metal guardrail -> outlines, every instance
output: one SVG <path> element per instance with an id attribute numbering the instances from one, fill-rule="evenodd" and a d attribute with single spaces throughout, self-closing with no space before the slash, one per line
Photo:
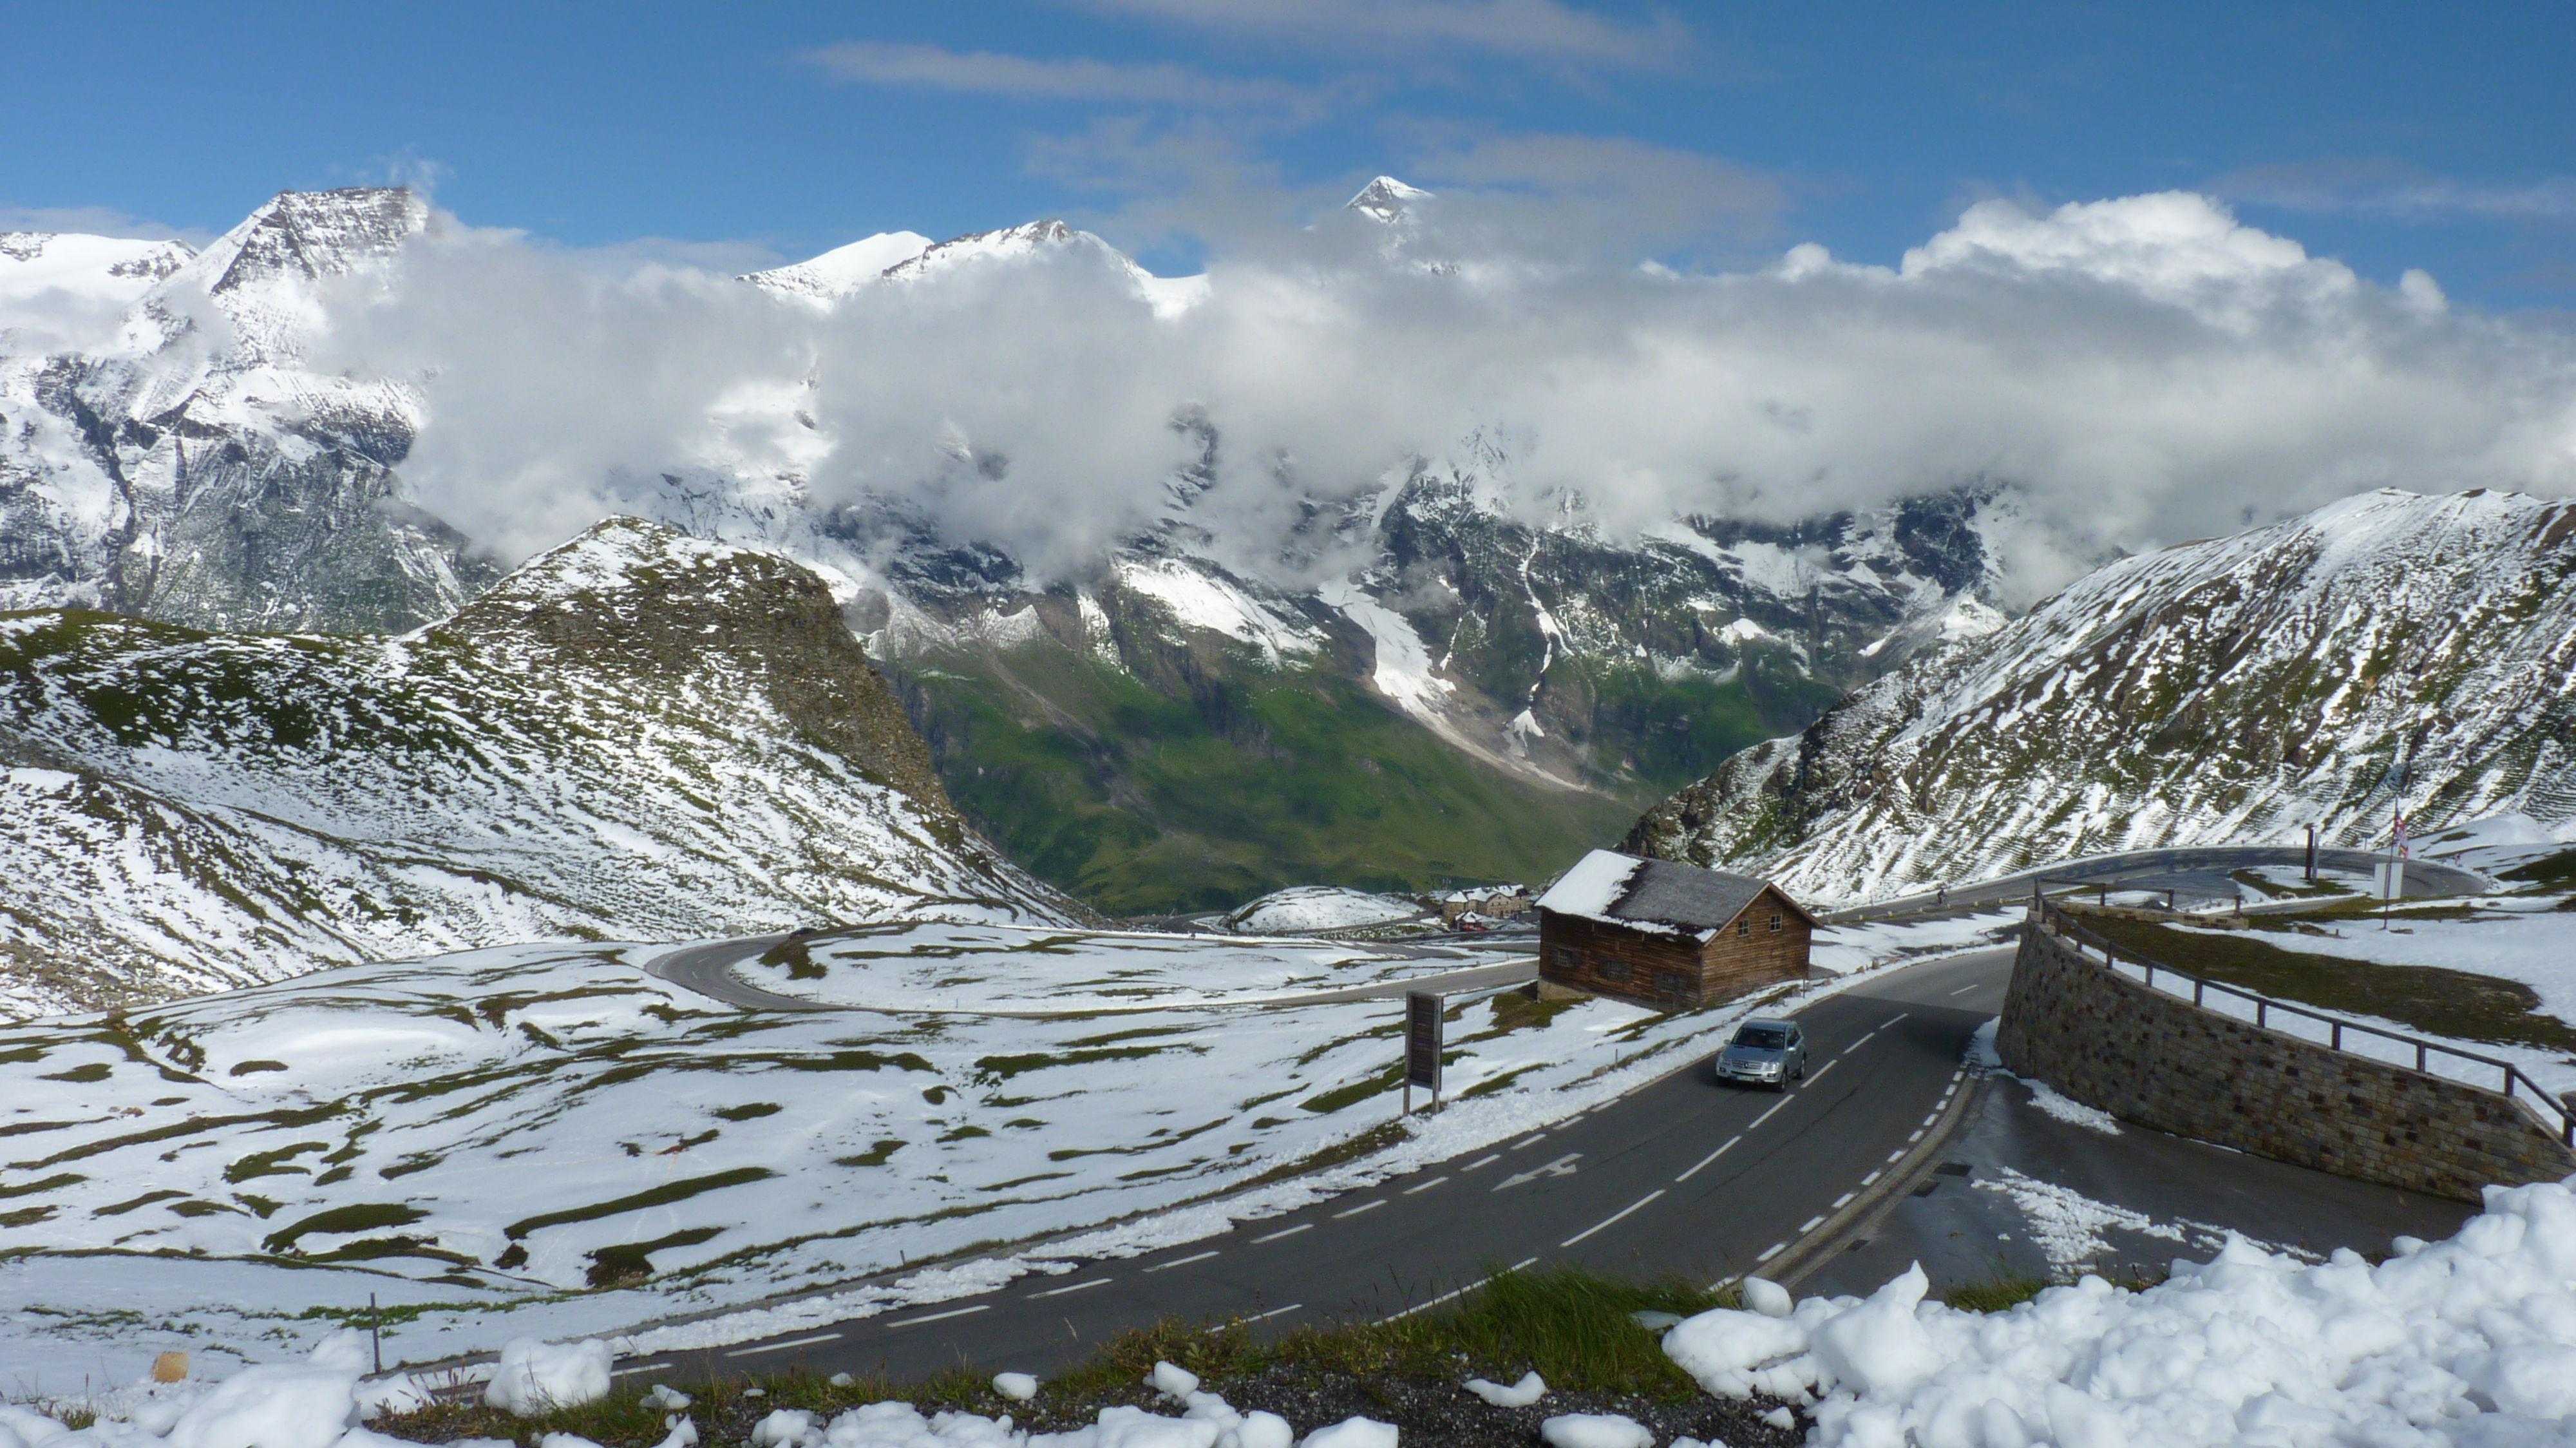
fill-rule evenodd
<path id="1" fill-rule="evenodd" d="M 2114 890 L 2130 894 L 2161 895 L 2165 898 L 2167 913 L 2186 914 L 2183 902 L 2221 907 L 2235 906 L 2241 911 L 2243 894 L 2223 895 L 2185 891 L 2175 887 L 2157 888 L 2121 881 L 2043 876 L 2033 881 L 2034 888 L 2043 891 L 2051 887 L 2069 891 L 2094 891 L 2103 906 L 2108 907 L 2108 897 Z"/>
<path id="2" fill-rule="evenodd" d="M 2342 1019 L 2179 970 L 2136 952 L 2116 947 L 2111 941 L 2078 923 L 2034 885 L 2031 899 L 2035 922 L 2075 945 L 2078 958 L 2084 958 L 2082 947 L 2088 945 L 2102 952 L 2104 968 L 2118 973 L 2121 960 L 2142 969 L 2147 987 L 2156 990 L 2158 974 L 2190 984 L 2193 1005 L 2207 1010 L 2211 993 L 2252 1003 L 2255 1026 L 2274 1030 L 2269 1017 L 2280 1014 L 2316 1022 L 2329 1028 L 2326 1042 L 2292 1038 L 2345 1053 L 2347 1034 L 2391 1042 L 2414 1051 L 2414 1071 L 2429 1076 L 2431 1059 L 2437 1055 L 2493 1068 L 2500 1073 L 2500 1094 L 2529 1108 L 2535 1106 L 2558 1122 L 2557 1133 L 2562 1143 L 2576 1148 L 2576 1111 L 2541 1087 L 2516 1064 L 2441 1043 Z M 2404 1065 L 2356 1052 L 2346 1052 L 2385 1065 Z M 2475 1086 L 2479 1083 L 2446 1076 L 2438 1078 Z M 2515 1088 L 2528 1088 L 2529 1098 Z"/>

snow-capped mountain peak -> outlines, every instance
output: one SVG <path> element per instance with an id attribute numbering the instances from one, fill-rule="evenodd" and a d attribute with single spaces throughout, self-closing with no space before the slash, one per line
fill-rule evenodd
<path id="1" fill-rule="evenodd" d="M 882 278 L 888 270 L 915 259 L 934 246 L 930 238 L 908 230 L 875 234 L 800 262 L 746 275 L 739 278 L 779 293 L 825 303 L 836 301 Z"/>
<path id="2" fill-rule="evenodd" d="M 282 191 L 198 255 L 184 271 L 218 295 L 284 275 L 311 279 L 344 274 L 391 258 L 404 242 L 427 226 L 428 205 L 406 188 L 369 188 L 310 192 Z"/>
<path id="3" fill-rule="evenodd" d="M 1102 239 L 1050 218 L 985 232 L 967 234 L 927 247 L 915 256 L 888 268 L 885 274 L 890 280 L 914 280 L 939 275 L 954 267 L 988 261 L 1033 257 L 1058 247 L 1087 247 L 1126 260 Z"/>
<path id="4" fill-rule="evenodd" d="M 1345 209 L 1359 212 L 1382 223 L 1395 224 L 1407 216 L 1412 203 L 1430 197 L 1433 193 L 1409 185 L 1393 177 L 1381 175 L 1375 178 L 1345 203 Z"/>

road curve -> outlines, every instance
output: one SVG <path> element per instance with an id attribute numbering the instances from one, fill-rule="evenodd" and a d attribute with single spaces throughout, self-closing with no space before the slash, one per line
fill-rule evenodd
<path id="1" fill-rule="evenodd" d="M 1279 1216 L 1243 1222 L 1223 1234 L 1135 1258 L 1087 1263 L 1068 1276 L 1024 1278 L 992 1293 L 802 1329 L 765 1341 L 635 1359 L 620 1374 L 736 1374 L 787 1368 L 915 1375 L 958 1365 L 1045 1372 L 1082 1357 L 1105 1337 L 1164 1318 L 1257 1320 L 1264 1331 L 1326 1320 L 1372 1319 L 1427 1304 L 1508 1265 L 1567 1262 L 1628 1274 L 1680 1271 L 1704 1283 L 1761 1269 L 1871 1185 L 1910 1149 L 1960 1088 L 1963 1052 L 1977 1026 L 1999 1011 L 2012 953 L 1997 948 L 1899 970 L 1815 1002 L 1801 1013 L 1814 1053 L 1809 1079 L 1786 1095 L 1721 1087 L 1697 1064 L 1559 1125 Z"/>
<path id="2" fill-rule="evenodd" d="M 713 999 L 745 1008 L 796 1011 L 856 1010 L 899 1015 L 971 1015 L 1031 1019 L 1066 1015 L 1138 1014 L 1179 1009 L 1294 1006 L 1402 996 L 1418 989 L 1451 995 L 1501 989 L 1535 980 L 1538 972 L 1534 955 L 1450 971 L 1298 994 L 1191 1003 L 1147 1001 L 1129 1005 L 1104 1005 L 1094 1001 L 1070 1010 L 973 1010 L 836 1004 L 774 993 L 743 979 L 732 967 L 761 955 L 792 937 L 776 934 L 703 943 L 669 951 L 645 961 L 641 968 L 651 975 Z"/>
<path id="3" fill-rule="evenodd" d="M 2305 846 L 2212 846 L 2133 851 L 2069 860 L 1948 888 L 1945 897 L 1929 891 L 1829 912 L 1822 918 L 1830 925 L 1974 906 L 2019 903 L 2027 898 L 2034 882 L 2043 879 L 2138 885 L 2151 880 L 2222 873 L 2234 869 L 2303 865 Z M 2427 898 L 2484 893 L 2493 883 L 2471 870 L 2421 859 L 2407 861 L 2404 889 L 2407 896 Z M 2385 853 L 2320 847 L 2320 866 L 2365 875 L 2386 859 Z"/>
<path id="4" fill-rule="evenodd" d="M 1813 1003 L 1801 1013 L 1815 1056 L 1809 1080 L 1783 1096 L 1719 1087 L 1698 1064 L 1539 1133 L 1194 1242 L 1124 1260 L 1087 1262 L 1067 1276 L 1023 1278 L 991 1293 L 811 1326 L 761 1341 L 636 1359 L 619 1374 L 732 1376 L 788 1368 L 916 1376 L 960 1365 L 1045 1372 L 1081 1358 L 1106 1337 L 1165 1318 L 1255 1321 L 1265 1332 L 1318 1321 L 1375 1319 L 1444 1300 L 1502 1267 L 1565 1262 L 1639 1276 L 1675 1271 L 1708 1283 L 1790 1261 L 1917 1144 L 1958 1098 L 1969 1036 L 2001 1008 L 2013 952 L 1999 947 L 1894 970 Z M 2226 847 L 2137 852 L 2063 864 L 1949 891 L 1944 908 L 1927 897 L 1869 907 L 1870 917 L 2018 901 L 2038 875 L 2120 882 L 2301 861 L 2299 848 Z M 757 989 L 729 969 L 787 937 L 772 936 L 689 947 L 652 960 L 647 970 L 684 987 L 755 1009 L 828 1009 Z M 2456 867 L 2410 862 L 2408 894 L 2476 892 L 2488 882 Z M 1315 1000 L 1465 986 L 1447 976 L 1319 994 Z M 2376 856 L 2333 850 L 2326 862 L 2365 869 Z M 1455 973 L 1464 978 L 1531 969 L 1523 961 Z"/>

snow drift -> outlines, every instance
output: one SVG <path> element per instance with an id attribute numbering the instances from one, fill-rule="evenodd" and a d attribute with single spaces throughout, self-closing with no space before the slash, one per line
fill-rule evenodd
<path id="1" fill-rule="evenodd" d="M 2404 1445 L 2421 1448 L 2568 1443 L 2576 1410 L 2576 1194 L 2566 1182 L 2487 1190 L 2485 1211 L 2440 1244 L 2400 1237 L 2390 1259 L 2375 1266 L 2347 1249 L 2314 1266 L 2235 1240 L 2208 1263 L 2176 1262 L 2168 1281 L 2132 1294 L 2091 1275 L 2002 1313 L 1976 1314 L 1925 1301 L 1926 1279 L 1918 1266 L 1866 1298 L 1806 1298 L 1782 1318 L 1722 1309 L 1689 1319 L 1666 1334 L 1664 1351 L 1711 1392 L 1734 1396 L 1764 1393 L 1810 1401 L 1818 1448 L 2022 1448 L 2026 1445 Z"/>

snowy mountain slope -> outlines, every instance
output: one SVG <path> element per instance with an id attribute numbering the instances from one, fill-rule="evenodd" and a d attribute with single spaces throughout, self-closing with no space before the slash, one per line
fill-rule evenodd
<path id="1" fill-rule="evenodd" d="M 1175 419 L 1202 455 L 1166 479 L 1164 513 L 1045 585 L 1009 553 L 872 492 L 835 505 L 817 481 L 839 444 L 807 378 L 747 380 L 708 421 L 705 458 L 614 483 L 615 507 L 704 537 L 786 554 L 820 571 L 900 685 L 948 786 L 979 827 L 1052 880 L 1126 910 L 1222 905 L 1320 877 L 1381 889 L 1546 876 L 1603 838 L 1655 794 L 1698 776 L 1743 744 L 1805 724 L 1827 702 L 1926 645 L 1992 625 L 1997 530 L 2015 526 L 2012 494 L 1992 487 L 1927 498 L 1868 517 L 1825 516 L 1781 528 L 1675 518 L 1628 544 L 1601 539 L 1577 499 L 1546 522 L 1518 517 L 1508 500 L 1514 446 L 1482 431 L 1364 485 L 1297 500 L 1288 559 L 1249 541 L 1215 489 L 1228 441 L 1203 420 Z M 492 579 L 468 540 L 408 504 L 401 471 L 428 414 L 410 380 L 310 370 L 339 301 L 439 221 L 405 191 L 281 194 L 207 250 L 136 291 L 111 342 L 61 354 L 0 350 L 0 606 L 93 608 L 201 627 L 393 632 L 445 616 Z M 818 329 L 861 288 L 968 286 L 1010 267 L 1012 284 L 1099 287 L 1172 324 L 1208 294 L 1208 278 L 1157 278 L 1088 232 L 1039 221 L 933 245 L 898 231 L 745 280 L 811 310 Z M 1356 212 L 1395 223 L 1427 194 L 1388 180 L 1352 199 Z"/>
<path id="2" fill-rule="evenodd" d="M 933 913 L 968 919 L 1059 921 L 1080 913 L 977 841 L 949 805 L 895 699 L 847 631 L 822 582 L 793 564 L 630 520 L 612 520 L 528 564 L 451 619 L 405 638 L 217 635 L 90 612 L 0 615 L 0 1011 L 28 1012 L 136 1000 L 269 980 L 327 965 L 532 939 L 681 937 Z"/>
<path id="3" fill-rule="evenodd" d="M 280 194 L 210 246 L 160 275 L 131 302 L 115 338 L 82 350 L 48 351 L 0 331 L 0 544 L 0 607 L 85 606 L 207 627 L 381 629 L 408 627 L 451 611 L 492 576 L 450 529 L 406 504 L 396 473 L 422 423 L 419 398 L 404 381 L 316 372 L 304 364 L 311 343 L 328 324 L 321 283 L 379 269 L 430 220 L 425 204 L 401 189 L 364 188 Z M 98 250 L 99 238 L 56 238 L 44 247 Z M 172 257 L 166 251 L 127 259 L 155 271 Z"/>
<path id="4" fill-rule="evenodd" d="M 798 263 L 749 274 L 739 279 L 824 306 L 882 278 L 889 269 L 916 258 L 933 245 L 931 239 L 909 230 L 875 234 Z"/>
<path id="5" fill-rule="evenodd" d="M 110 340 L 123 316 L 152 286 L 181 268 L 195 253 L 183 243 L 67 234 L 0 232 L 0 355 L 51 352 L 96 345 Z"/>
<path id="6" fill-rule="evenodd" d="M 1872 898 L 1922 882 L 1972 878 L 2066 855 L 2171 844 L 2300 840 L 2309 821 L 2342 846 L 2384 842 L 2392 811 L 2404 808 L 2422 829 L 2514 810 L 2561 829 L 2576 818 L 2576 504 L 2483 490 L 2432 498 L 2385 489 L 2245 534 L 2124 559 L 2097 570 L 2019 620 L 1962 649 L 1925 658 L 1844 700 L 1804 733 L 1755 746 L 1647 813 L 1628 838 L 1632 850 L 1771 874 L 1820 902 Z"/>

